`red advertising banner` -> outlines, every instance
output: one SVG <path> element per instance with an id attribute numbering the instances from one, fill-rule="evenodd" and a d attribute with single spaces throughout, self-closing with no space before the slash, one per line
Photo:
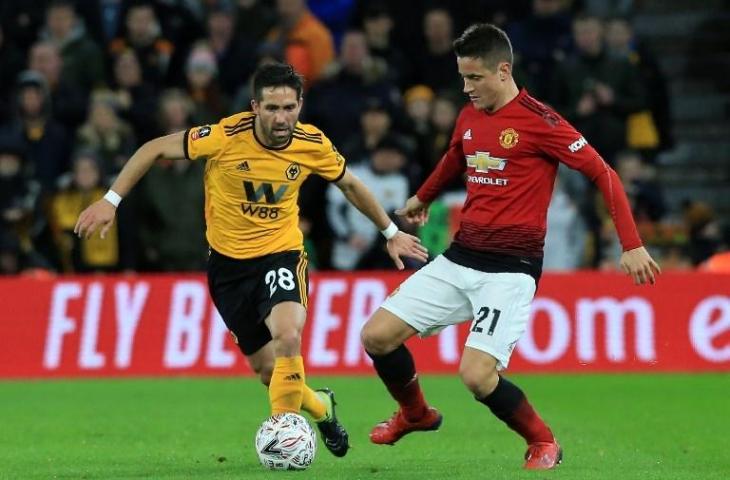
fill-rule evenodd
<path id="1" fill-rule="evenodd" d="M 250 372 L 209 299 L 204 276 L 113 276 L 61 277 L 50 279 L 2 278 L 0 286 L 0 378 L 27 378 L 96 376 L 235 375 Z M 657 285 L 637 287 L 624 275 L 598 273 L 546 274 L 540 283 L 528 329 L 512 355 L 510 372 L 682 371 L 730 371 L 730 275 L 702 273 L 662 274 Z M 311 275 L 309 311 L 303 342 L 303 352 L 309 373 L 363 374 L 373 371 L 359 341 L 360 328 L 388 294 L 406 277 L 406 273 L 315 273 Z M 420 372 L 456 372 L 470 321 L 427 339 L 413 339 L 410 344 Z"/>

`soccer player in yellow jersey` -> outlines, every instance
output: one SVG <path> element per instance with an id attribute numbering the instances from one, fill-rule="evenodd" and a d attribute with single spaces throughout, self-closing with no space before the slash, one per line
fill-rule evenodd
<path id="1" fill-rule="evenodd" d="M 208 264 L 209 289 L 214 302 L 242 352 L 269 391 L 272 415 L 303 410 L 309 413 L 317 423 L 327 448 L 336 456 L 344 456 L 349 448 L 348 435 L 335 416 L 333 393 L 328 388 L 315 391 L 306 385 L 301 349 L 301 335 L 306 316 L 308 284 L 306 255 L 303 250 L 303 236 L 298 227 L 297 197 L 302 182 L 312 173 L 337 184 L 351 203 L 377 225 L 387 239 L 387 250 L 399 269 L 403 268 L 401 255 L 425 261 L 428 254 L 417 238 L 399 231 L 365 185 L 347 170 L 344 159 L 324 134 L 316 127 L 298 122 L 302 101 L 302 79 L 289 64 L 274 64 L 261 67 L 254 75 L 252 112 L 240 113 L 224 119 L 217 124 L 197 127 L 149 141 L 139 148 L 124 167 L 105 197 L 81 212 L 74 233 L 89 238 L 99 227 L 102 238 L 113 223 L 117 205 L 158 158 L 205 161 L 205 212 L 210 253 Z M 180 215 L 185 214 L 182 198 Z"/>

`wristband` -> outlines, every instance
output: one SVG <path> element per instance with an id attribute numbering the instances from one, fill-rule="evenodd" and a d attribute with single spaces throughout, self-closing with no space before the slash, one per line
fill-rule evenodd
<path id="1" fill-rule="evenodd" d="M 399 230 L 395 223 L 391 221 L 391 222 L 387 228 L 383 230 L 381 230 L 381 234 L 387 239 L 385 240 L 389 240 L 392 238 L 397 234 Z"/>
<path id="2" fill-rule="evenodd" d="M 105 194 L 103 198 L 113 205 L 115 208 L 118 207 L 122 199 L 122 197 L 111 189 L 110 188 L 106 194 Z"/>

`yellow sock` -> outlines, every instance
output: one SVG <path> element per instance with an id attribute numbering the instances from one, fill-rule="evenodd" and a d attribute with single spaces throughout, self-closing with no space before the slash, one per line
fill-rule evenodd
<path id="1" fill-rule="evenodd" d="M 303 360 L 301 356 L 294 357 L 277 357 L 275 360 L 274 368 L 269 388 L 269 393 L 272 415 L 288 412 L 299 413 L 302 405 L 303 389 L 305 384 Z"/>
<path id="2" fill-rule="evenodd" d="M 318 422 L 325 419 L 327 412 L 327 407 L 317 394 L 309 387 L 305 383 L 303 390 L 302 406 L 301 408 L 311 416 L 315 422 Z"/>

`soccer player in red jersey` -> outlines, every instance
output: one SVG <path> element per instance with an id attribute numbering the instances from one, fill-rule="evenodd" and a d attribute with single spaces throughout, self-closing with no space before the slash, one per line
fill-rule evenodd
<path id="1" fill-rule="evenodd" d="M 551 469 L 561 462 L 563 452 L 554 435 L 528 401 L 522 390 L 498 373 L 507 367 L 513 348 L 525 330 L 541 269 L 548 206 L 559 162 L 582 172 L 600 188 L 623 246 L 621 268 L 638 284 L 653 283 L 660 269 L 642 245 L 633 220 L 629 204 L 619 178 L 581 134 L 562 117 L 518 87 L 512 76 L 513 55 L 510 41 L 504 32 L 491 24 L 477 24 L 468 28 L 454 43 L 459 72 L 464 81 L 464 91 L 472 102 L 461 110 L 448 150 L 427 180 L 398 213 L 411 223 L 423 224 L 428 219 L 428 207 L 445 185 L 465 173 L 467 193 L 459 230 L 448 250 L 410 277 L 382 304 L 362 330 L 362 340 L 377 372 L 400 407 L 393 417 L 375 426 L 369 437 L 375 444 L 393 444 L 410 431 L 439 429 L 443 416 L 427 404 L 419 386 L 413 359 L 404 342 L 415 334 L 425 336 L 467 319 L 473 319 L 458 372 L 466 386 L 493 414 L 526 440 L 525 469 Z"/>

